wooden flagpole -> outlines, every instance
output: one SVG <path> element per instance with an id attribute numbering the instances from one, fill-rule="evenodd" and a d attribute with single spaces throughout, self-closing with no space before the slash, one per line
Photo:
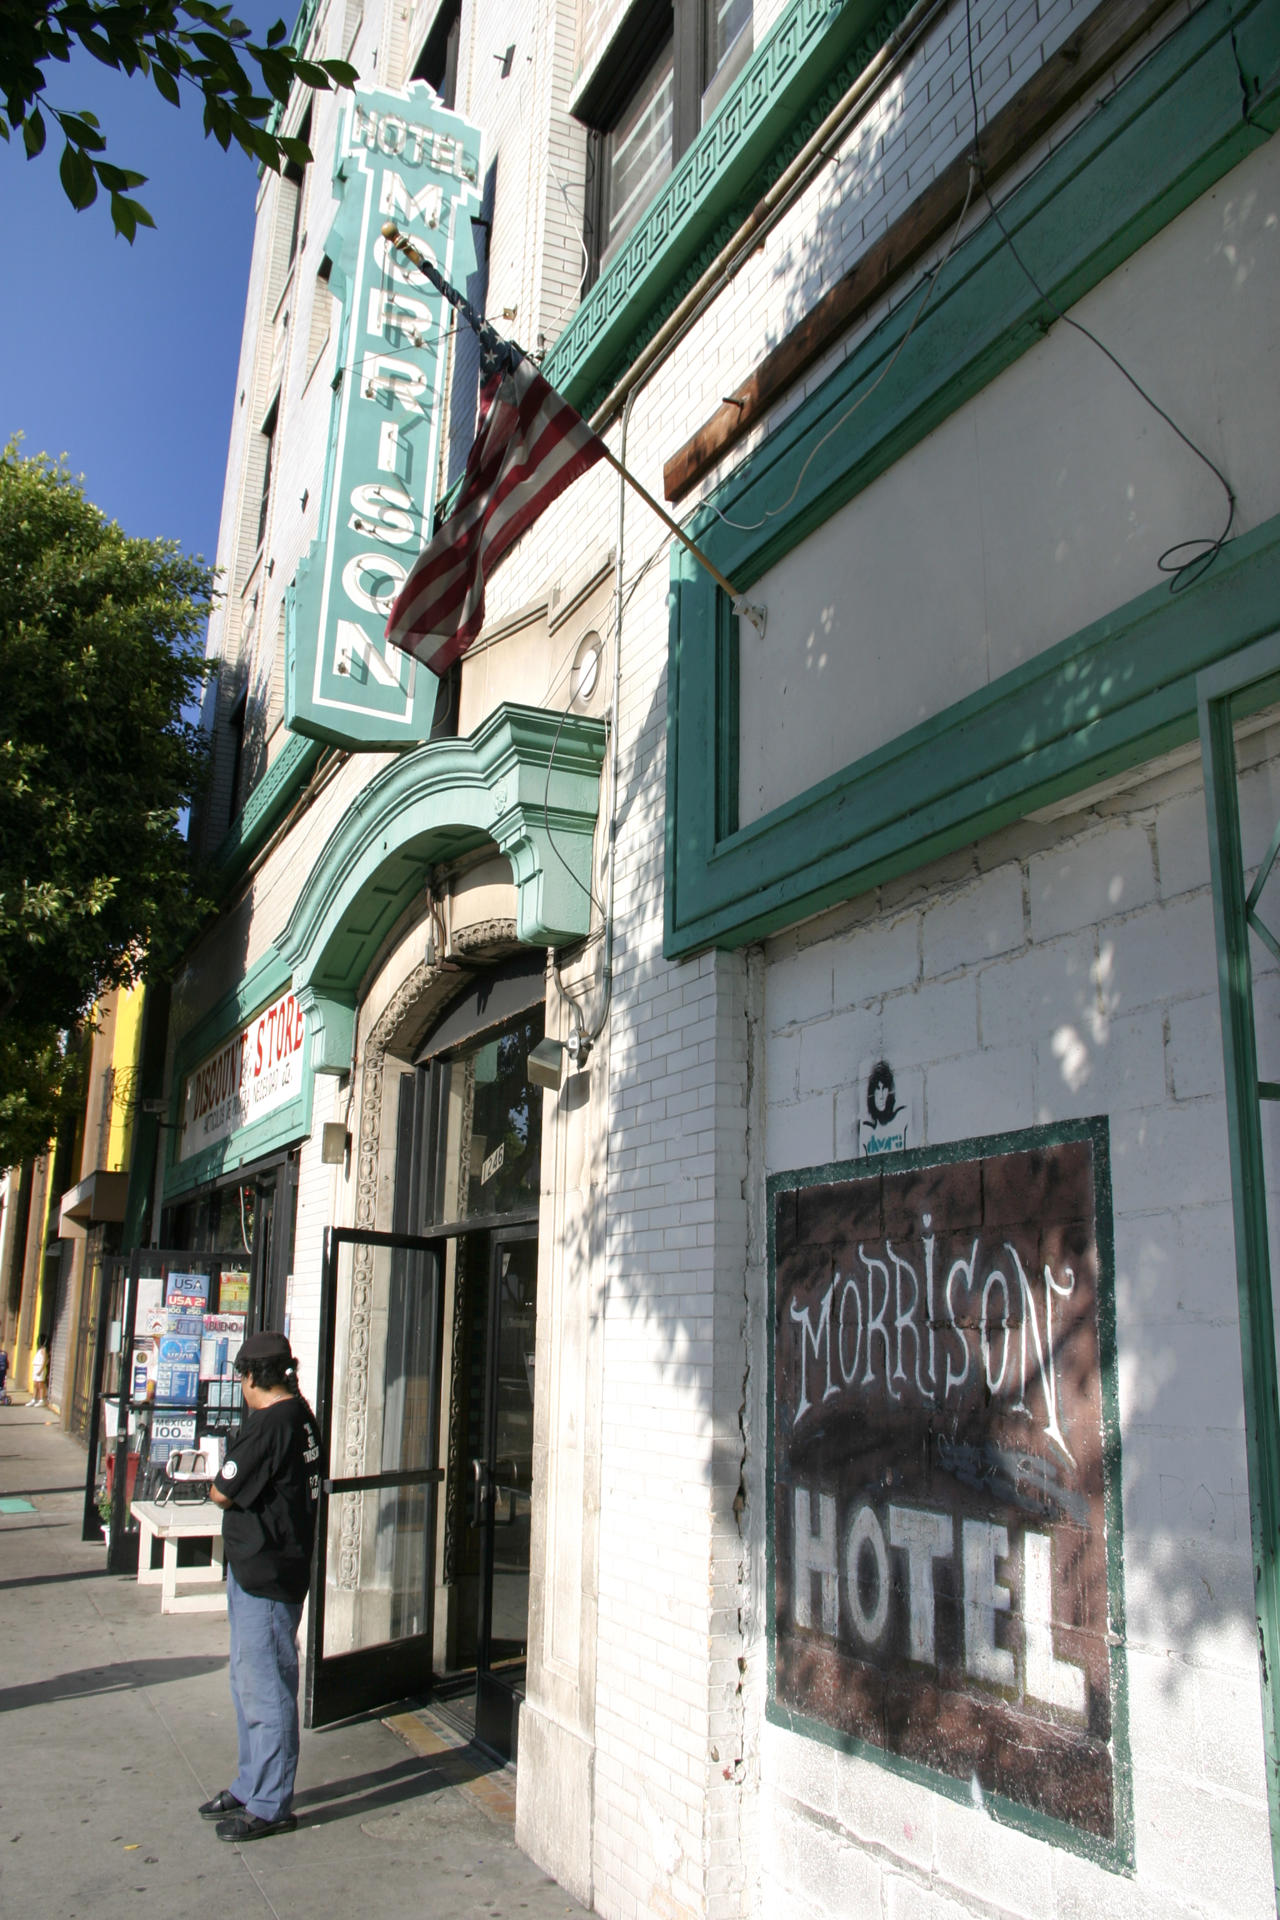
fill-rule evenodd
<path id="1" fill-rule="evenodd" d="M 749 606 L 728 579 L 703 552 L 672 516 L 617 458 L 602 437 L 595 435 L 604 459 L 649 507 L 730 598 L 734 612 L 750 619 L 763 635 L 765 615 L 763 608 Z M 393 222 L 386 222 L 382 229 L 383 236 L 407 257 L 414 266 L 458 309 L 477 333 L 483 323 L 465 299 L 439 272 Z"/>

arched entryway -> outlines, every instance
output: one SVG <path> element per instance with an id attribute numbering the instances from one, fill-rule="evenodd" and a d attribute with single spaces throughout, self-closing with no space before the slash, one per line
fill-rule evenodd
<path id="1" fill-rule="evenodd" d="M 387 770 L 306 886 L 276 947 L 290 958 L 321 1071 L 355 1070 L 342 1098 L 354 1124 L 346 1202 L 328 1239 L 320 1347 L 320 1407 L 329 1453 L 320 1568 L 312 1605 L 307 1712 L 311 1725 L 448 1685 L 475 1694 L 479 1734 L 500 1752 L 514 1750 L 528 1611 L 542 1095 L 528 1081 L 526 1058 L 544 1033 L 546 948 L 588 932 L 591 835 L 603 736 L 544 725 L 545 716 L 507 710 L 492 723 L 488 744 L 467 743 L 468 785 L 456 745 L 430 746 Z M 423 901 L 442 873 L 466 893 L 466 913 L 453 896 L 447 941 L 433 927 Z M 494 910 L 476 917 L 474 899 L 488 890 Z"/>

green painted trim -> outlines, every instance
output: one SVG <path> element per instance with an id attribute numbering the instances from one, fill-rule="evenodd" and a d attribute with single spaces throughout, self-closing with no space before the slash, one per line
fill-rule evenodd
<path id="1" fill-rule="evenodd" d="M 762 193 L 772 185 L 908 12 L 907 0 L 792 0 L 633 230 L 618 256 L 598 279 L 546 357 L 542 371 L 584 413 L 590 413 L 736 231 Z"/>
<path id="2" fill-rule="evenodd" d="M 1280 638 L 1275 635 L 1199 678 L 1199 713 L 1216 933 L 1234 1227 L 1266 1776 L 1276 1900 L 1280 1911 L 1280 1467 L 1280 1413 L 1271 1272 L 1266 1163 L 1260 1100 L 1265 1094 L 1258 1078 L 1256 1026 L 1244 861 L 1241 842 L 1234 732 L 1234 720 L 1273 701 L 1280 672 Z"/>
<path id="3" fill-rule="evenodd" d="M 214 854 L 211 865 L 211 882 L 217 894 L 224 895 L 234 886 L 280 822 L 296 795 L 302 790 L 325 750 L 324 743 L 291 732 L 234 820 Z"/>
<path id="4" fill-rule="evenodd" d="M 294 53 L 301 53 L 319 8 L 320 0 L 303 0 L 287 43 Z M 277 101 L 273 107 L 265 123 L 265 130 L 272 135 L 277 134 L 286 110 L 285 104 Z M 264 164 L 259 162 L 258 173 L 260 179 L 266 170 Z"/>
<path id="5" fill-rule="evenodd" d="M 707 642 L 723 617 L 715 584 L 680 551 L 673 556 L 668 697 L 666 952 L 669 958 L 757 939 L 930 859 L 1195 735 L 1194 673 L 1268 629 L 1279 577 L 1280 519 L 1233 543 L 1200 585 L 1172 598 L 1163 584 L 737 833 L 723 831 L 736 803 L 736 738 L 726 738 L 725 662 Z M 1280 105 L 1280 13 L 1257 0 L 1233 13 L 1225 0 L 1208 0 L 1007 201 L 1003 218 L 1059 306 L 1075 303 L 1268 136 L 1259 122 Z M 801 481 L 801 471 L 834 414 L 897 353 L 917 302 L 908 298 L 714 494 L 715 507 L 750 522 L 799 483 L 793 505 L 764 538 L 728 527 L 704 507 L 690 526 L 719 568 L 743 590 L 1041 338 L 1050 318 L 989 221 L 956 253 L 925 316 L 875 393 Z M 1237 49 L 1247 43 L 1259 81 L 1251 120 L 1243 119 Z"/>
<path id="6" fill-rule="evenodd" d="M 249 1017 L 288 989 L 291 983 L 289 967 L 273 947 L 257 962 L 196 1021 L 175 1042 L 173 1071 L 175 1076 L 184 1076 Z"/>
<path id="7" fill-rule="evenodd" d="M 302 1096 L 266 1119 L 241 1130 L 226 1140 L 179 1163 L 171 1163 L 166 1167 L 163 1184 L 163 1199 L 166 1204 L 241 1167 L 268 1157 L 306 1138 L 310 1134 L 315 1074 L 308 1070 L 304 1074 Z"/>
<path id="8" fill-rule="evenodd" d="M 428 866 L 491 843 L 510 860 L 517 889 L 517 937 L 533 945 L 560 945 L 589 931 L 590 870 L 606 732 L 600 720 L 504 703 L 466 740 L 436 740 L 403 755 L 384 767 L 355 798 L 303 884 L 277 946 L 298 991 L 334 1010 L 353 1007 L 361 980 L 397 919 L 419 891 Z"/>
<path id="9" fill-rule="evenodd" d="M 961 1804 L 973 1806 L 970 1783 L 878 1747 L 778 1704 L 776 1697 L 776 1588 L 774 1408 L 776 1394 L 774 1329 L 777 1314 L 775 1200 L 780 1192 L 1080 1141 L 1092 1146 L 1098 1253 L 1098 1330 L 1103 1446 L 1108 1599 L 1112 1637 L 1111 1688 L 1112 1744 L 1116 1840 L 1109 1844 L 1000 1794 L 984 1794 L 981 1808 L 973 1811 L 1086 1858 L 1110 1871 L 1132 1876 L 1136 1865 L 1128 1704 L 1124 1577 L 1121 1445 L 1115 1306 L 1115 1251 L 1108 1119 L 1100 1116 L 926 1146 L 867 1159 L 837 1161 L 771 1175 L 766 1181 L 767 1299 L 765 1512 L 767 1721 L 784 1729 L 865 1759 Z"/>
<path id="10" fill-rule="evenodd" d="M 588 933 L 592 858 L 607 730 L 599 719 L 507 704 L 496 709 L 468 740 L 437 740 L 399 756 L 383 768 L 353 799 L 298 892 L 286 925 L 266 955 L 182 1035 L 175 1048 L 170 1121 L 176 1126 L 182 1086 L 190 1070 L 257 1010 L 292 986 L 306 1018 L 307 1054 L 299 1098 L 250 1127 L 165 1170 L 166 1200 L 295 1141 L 310 1132 L 315 1074 L 349 1069 L 359 990 L 384 941 L 419 893 L 429 866 L 491 843 L 510 860 L 516 889 L 518 938 L 536 946 L 559 945 Z"/>

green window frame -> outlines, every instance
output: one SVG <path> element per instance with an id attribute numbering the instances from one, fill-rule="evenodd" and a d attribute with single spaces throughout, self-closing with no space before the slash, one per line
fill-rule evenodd
<path id="1" fill-rule="evenodd" d="M 673 171 L 628 232 L 547 355 L 542 371 L 582 414 L 590 414 L 736 229 L 765 188 L 772 184 L 909 11 L 910 0 L 792 0 L 739 73 L 731 49 L 722 66 L 728 89 L 717 102 L 713 75 L 706 103 L 710 116 L 697 134 L 676 132 Z M 682 3 L 675 32 L 686 39 L 686 59 L 676 47 L 676 69 L 698 70 L 701 12 Z M 576 110 L 591 124 L 600 104 L 594 81 Z M 686 114 L 677 79 L 676 118 Z"/>
<path id="2" fill-rule="evenodd" d="M 1274 635 L 1202 674 L 1197 688 L 1216 931 L 1236 1261 L 1265 1762 L 1274 1874 L 1280 1890 L 1280 1416 L 1262 1111 L 1264 1103 L 1280 1101 L 1280 1084 L 1259 1077 L 1250 934 L 1280 960 L 1280 940 L 1260 912 L 1261 895 L 1280 857 L 1280 820 L 1251 887 L 1247 883 L 1241 837 L 1234 730 L 1237 721 L 1280 700 L 1280 635 Z"/>
<path id="3" fill-rule="evenodd" d="M 989 833 L 1024 814 L 1196 737 L 1196 673 L 1269 631 L 1280 583 L 1280 516 L 1232 543 L 1198 585 L 1175 596 L 1162 584 L 740 830 L 737 821 L 737 624 L 726 597 L 682 550 L 673 555 L 669 658 L 665 951 L 671 959 L 756 940 Z M 1003 215 L 1056 307 L 1070 307 L 1256 148 L 1280 125 L 1280 14 L 1264 0 L 1207 0 L 1005 203 Z M 832 419 L 897 353 L 917 302 L 906 299 L 775 433 L 739 465 L 689 524 L 692 535 L 741 593 L 1041 338 L 1053 317 L 1020 273 L 990 220 L 956 251 L 926 313 L 880 386 L 802 479 L 801 471 Z M 727 526 L 712 509 L 749 523 L 797 487 L 789 512 L 752 534 Z"/>

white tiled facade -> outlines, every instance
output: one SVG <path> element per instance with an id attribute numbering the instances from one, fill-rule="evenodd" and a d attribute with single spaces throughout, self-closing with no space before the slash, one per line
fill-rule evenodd
<path id="1" fill-rule="evenodd" d="M 786 1808 L 763 1879 L 763 1912 L 839 1912 L 831 1890 L 847 1872 L 869 1883 L 862 1912 L 969 1913 L 963 1894 L 1015 1915 L 1266 1913 L 1271 1896 L 1255 1646 L 1247 1478 L 1208 851 L 1199 771 L 1182 766 L 1042 827 L 1023 826 L 915 879 L 909 899 L 834 915 L 769 943 L 766 997 L 767 1169 L 790 1165 L 796 1136 L 816 1161 L 853 1156 L 851 1087 L 868 1056 L 901 1060 L 920 1145 L 1101 1112 L 1111 1125 L 1124 1498 L 1128 1665 L 1139 1877 L 1099 1885 L 1077 1859 L 1023 1839 L 858 1762 L 770 1728 L 761 1761 L 764 1786 Z M 1273 739 L 1256 736 L 1241 791 L 1249 863 L 1262 858 L 1278 801 Z M 1075 915 L 1054 902 L 1070 887 Z"/>
<path id="2" fill-rule="evenodd" d="M 617 479 L 600 466 L 554 504 L 489 582 L 490 633 L 613 557 L 622 575 L 612 1001 L 580 1114 L 545 1096 L 530 1686 L 522 1714 L 517 1839 L 608 1920 L 978 1920 L 1262 1916 L 1273 1910 L 1215 934 L 1201 757 L 1188 745 L 741 947 L 665 958 L 669 536 L 641 502 L 627 497 L 620 548 Z M 1105 1115 L 1112 1155 L 1133 1868 L 1117 1872 L 949 1793 L 769 1719 L 767 1179 L 857 1157 L 863 1083 L 876 1059 L 892 1062 L 915 1149 Z M 964 5 L 915 9 L 916 32 L 759 246 L 640 385 L 626 419 L 626 465 L 659 497 L 663 464 L 972 139 Z M 247 782 L 282 750 L 283 593 L 319 524 L 337 333 L 319 271 L 337 105 L 317 97 L 298 257 L 286 277 L 278 244 L 288 186 L 264 177 L 219 553 L 230 587 L 209 642 L 223 663 L 209 845 L 232 817 L 226 725 L 242 684 L 265 749 Z M 553 346 L 580 303 L 587 138 L 568 104 L 626 12 L 621 0 L 462 0 L 457 109 L 484 132 L 488 315 L 527 347 Z M 1123 340 L 1128 289 L 1203 232 L 1239 274 L 1240 306 L 1202 296 L 1254 361 L 1219 369 L 1220 337 L 1202 335 L 1211 373 L 1179 395 L 1237 483 L 1239 533 L 1277 511 L 1268 397 L 1243 420 L 1235 400 L 1274 342 L 1280 171 L 1264 146 L 1089 295 L 1094 323 Z M 174 1043 L 280 939 L 299 892 L 390 755 L 329 756 L 313 789 L 261 853 L 177 985 Z M 320 1128 L 338 1118 L 361 1139 L 363 1049 L 409 968 L 421 922 L 399 925 L 362 980 L 351 1074 L 319 1073 L 300 1163 L 290 1332 L 315 1386 L 323 1229 L 357 1223 L 359 1171 L 320 1163 Z M 1146 553 L 1219 513 L 1213 484 L 1169 455 L 1171 531 L 1107 520 L 1061 532 L 1091 554 L 1115 523 L 1116 585 L 1043 572 L 1036 646 L 1072 631 L 1090 594 L 1107 610 L 1150 582 Z M 972 25 L 981 115 L 1003 107 L 1095 12 L 1087 0 L 974 2 Z M 887 623 L 869 638 L 894 674 L 894 569 L 918 568 L 935 615 L 938 673 L 969 615 L 926 570 L 960 503 L 912 494 L 865 590 Z M 329 4 L 316 30 L 380 85 L 402 83 L 438 11 Z M 1061 473 L 1048 446 L 1042 483 L 966 549 L 987 577 L 971 616 L 984 643 L 1018 638 L 1019 596 L 1001 598 L 1000 541 L 1053 520 Z M 943 255 L 945 242 L 851 328 L 701 482 L 702 495 L 772 434 Z M 741 794 L 759 774 L 773 807 L 825 774 L 773 687 Z M 1262 858 L 1280 812 L 1280 736 L 1264 723 L 1242 745 L 1242 850 L 1248 867 Z M 608 574 L 596 602 L 522 655 L 520 701 L 561 708 L 566 660 L 590 619 L 612 636 Z M 1022 179 L 1196 10 L 1178 2 L 1012 171 Z M 911 451 L 920 464 L 952 438 L 1009 432 L 997 380 Z M 262 420 L 280 381 L 269 534 L 256 553 Z M 484 713 L 498 703 L 517 641 L 500 637 L 468 683 Z M 1011 374 L 1068 423 L 1078 403 L 1054 366 L 1038 387 L 1033 352 Z M 440 482 L 457 477 L 473 422 L 449 418 Z M 572 959 L 573 978 L 600 1004 L 599 943 Z M 605 768 L 594 874 L 604 888 L 612 796 Z M 1097 447 L 1108 476 L 1124 472 L 1126 426 Z M 756 47 L 790 9 L 756 0 Z M 849 655 L 835 711 L 858 699 L 859 655 Z M 785 657 L 787 636 L 767 630 L 763 672 Z M 1274 1013 L 1280 977 L 1268 962 L 1258 1004 Z M 859 528 L 855 498 L 831 538 Z"/>

